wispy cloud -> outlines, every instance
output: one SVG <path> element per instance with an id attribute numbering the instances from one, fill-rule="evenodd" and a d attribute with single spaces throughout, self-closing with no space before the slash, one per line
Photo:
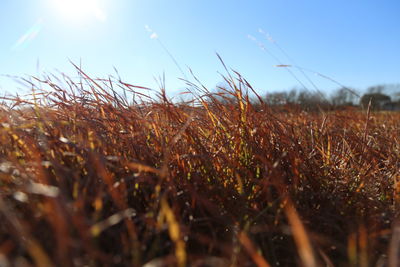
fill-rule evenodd
<path id="1" fill-rule="evenodd" d="M 22 49 L 28 46 L 38 35 L 42 29 L 43 27 L 43 19 L 41 18 L 40 17 L 32 27 L 27 30 L 27 32 L 22 35 L 11 48 L 14 51 Z"/>

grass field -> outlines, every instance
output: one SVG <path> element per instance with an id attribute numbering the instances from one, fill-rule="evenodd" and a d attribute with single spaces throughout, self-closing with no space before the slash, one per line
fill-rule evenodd
<path id="1" fill-rule="evenodd" d="M 143 266 L 222 266 L 399 266 L 400 226 L 396 220 L 400 196 L 400 114 L 350 110 L 308 113 L 292 107 L 278 112 L 259 101 L 255 104 L 247 97 L 253 90 L 239 74 L 225 77 L 231 91 L 228 100 L 211 93 L 201 86 L 191 85 L 193 103 L 178 103 L 170 101 L 162 90 L 151 98 L 145 96 L 146 89 L 125 83 L 91 79 L 81 71 L 82 85 L 66 78 L 63 86 L 54 84 L 50 78 L 37 83 L 52 87 L 48 94 L 37 90 L 30 98 L 7 98 L 0 114 L 0 266 Z"/>

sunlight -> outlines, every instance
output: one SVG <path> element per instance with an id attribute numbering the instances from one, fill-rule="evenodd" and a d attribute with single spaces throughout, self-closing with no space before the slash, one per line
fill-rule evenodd
<path id="1" fill-rule="evenodd" d="M 98 20 L 103 21 L 106 19 L 106 14 L 102 9 L 99 4 L 99 0 L 51 0 L 51 3 L 56 12 L 66 19 L 70 21 L 78 22 L 84 20 L 95 18 Z"/>

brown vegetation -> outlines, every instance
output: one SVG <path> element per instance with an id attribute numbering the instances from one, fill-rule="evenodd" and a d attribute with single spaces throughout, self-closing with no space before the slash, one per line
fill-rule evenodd
<path id="1" fill-rule="evenodd" d="M 230 88 L 230 101 L 223 101 L 203 88 L 191 85 L 194 103 L 171 103 L 163 92 L 149 100 L 140 92 L 146 89 L 121 82 L 115 84 L 108 80 L 92 80 L 81 71 L 84 86 L 67 79 L 63 88 L 48 79 L 39 84 L 52 86 L 51 92 L 34 96 L 32 101 L 15 98 L 4 103 L 14 108 L 0 111 L 0 265 L 23 263 L 36 266 L 140 266 L 155 259 L 166 265 L 193 266 L 203 260 L 211 265 L 234 266 L 366 266 L 386 263 L 397 265 L 399 231 L 395 227 L 399 200 L 400 160 L 400 114 L 363 112 L 354 110 L 313 113 L 291 111 L 290 107 L 278 113 L 262 102 L 255 110 L 247 97 L 251 87 L 239 74 L 225 79 Z M 135 102 L 128 102 L 129 97 L 117 95 L 116 87 L 135 96 Z"/>

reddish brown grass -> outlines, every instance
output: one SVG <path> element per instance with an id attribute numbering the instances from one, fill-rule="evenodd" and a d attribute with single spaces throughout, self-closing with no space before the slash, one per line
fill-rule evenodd
<path id="1" fill-rule="evenodd" d="M 192 88 L 196 104 L 171 103 L 163 91 L 152 99 L 140 94 L 144 89 L 126 83 L 92 79 L 81 71 L 84 86 L 69 79 L 63 87 L 53 83 L 50 78 L 38 83 L 53 88 L 49 93 L 34 96 L 36 101 L 11 98 L 6 103 L 14 108 L 0 111 L 0 265 L 23 263 L 36 266 L 139 266 L 156 259 L 166 265 L 189 266 L 206 262 L 214 266 L 320 266 L 365 266 L 386 263 L 397 265 L 399 237 L 395 229 L 400 192 L 400 127 L 400 113 L 369 113 L 355 110 L 324 113 L 276 112 L 261 103 L 252 105 L 247 94 L 252 88 L 239 74 L 227 77 L 231 95 L 226 101 L 202 88 Z M 129 97 L 119 97 L 117 86 L 136 95 L 136 103 L 128 102 Z"/>

